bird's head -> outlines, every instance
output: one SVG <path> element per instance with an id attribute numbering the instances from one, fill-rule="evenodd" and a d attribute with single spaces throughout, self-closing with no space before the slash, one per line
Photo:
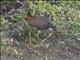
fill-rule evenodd
<path id="1" fill-rule="evenodd" d="M 26 15 L 25 20 L 31 20 L 32 18 L 31 12 L 29 10 L 27 13 L 27 17 Z"/>

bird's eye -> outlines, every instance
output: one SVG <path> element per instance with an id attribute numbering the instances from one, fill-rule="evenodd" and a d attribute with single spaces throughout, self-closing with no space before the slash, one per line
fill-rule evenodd
<path id="1" fill-rule="evenodd" d="M 23 18 L 26 20 L 29 18 L 27 17 Z"/>

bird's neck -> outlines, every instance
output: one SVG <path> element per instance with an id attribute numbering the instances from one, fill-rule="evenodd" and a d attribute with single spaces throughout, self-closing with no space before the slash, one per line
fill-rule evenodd
<path id="1" fill-rule="evenodd" d="M 32 19 L 32 16 L 29 16 L 27 17 L 29 21 L 30 20 Z"/>

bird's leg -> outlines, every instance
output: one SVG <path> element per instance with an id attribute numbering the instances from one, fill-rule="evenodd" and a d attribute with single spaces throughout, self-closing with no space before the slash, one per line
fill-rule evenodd
<path id="1" fill-rule="evenodd" d="M 46 41 L 47 39 L 51 37 L 53 33 L 49 33 L 49 35 L 45 38 L 42 40 L 42 43 Z"/>
<path id="2" fill-rule="evenodd" d="M 29 37 L 28 35 L 29 41 L 30 46 L 32 42 L 31 41 L 31 32 L 29 32 Z"/>
<path id="3" fill-rule="evenodd" d="M 39 45 L 42 45 L 41 40 L 43 39 L 40 39 L 39 35 L 41 31 L 38 31 L 37 36 L 36 36 L 38 40 Z"/>

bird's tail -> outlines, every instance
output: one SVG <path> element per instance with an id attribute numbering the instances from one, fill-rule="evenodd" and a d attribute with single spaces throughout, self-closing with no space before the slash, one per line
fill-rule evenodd
<path id="1" fill-rule="evenodd" d="M 54 31 L 58 31 L 56 29 L 56 26 L 54 26 L 51 24 L 49 24 L 50 29 L 51 27 Z"/>

